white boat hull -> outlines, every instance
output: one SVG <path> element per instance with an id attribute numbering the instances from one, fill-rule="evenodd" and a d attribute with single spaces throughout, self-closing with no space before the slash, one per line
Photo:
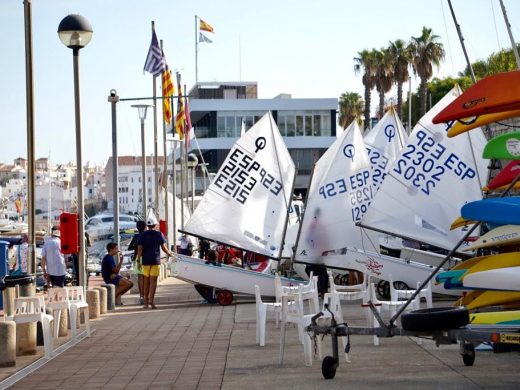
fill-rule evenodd
<path id="1" fill-rule="evenodd" d="M 503 291 L 520 291 L 520 267 L 511 267 L 495 269 L 478 272 L 473 273 L 463 278 L 463 283 L 464 287 L 474 289 L 494 290 Z"/>
<path id="2" fill-rule="evenodd" d="M 254 286 L 259 285 L 262 296 L 275 297 L 275 276 L 269 272 L 269 267 L 267 267 L 265 273 L 244 269 L 239 267 L 224 265 L 218 266 L 211 264 L 207 264 L 202 260 L 178 254 L 175 254 L 177 264 L 175 277 L 182 280 L 192 283 L 205 285 L 220 289 L 224 289 L 234 292 L 255 295 Z M 282 285 L 294 285 L 300 281 L 281 277 Z"/>
<path id="3" fill-rule="evenodd" d="M 394 282 L 399 281 L 406 283 L 411 288 L 415 288 L 418 282 L 422 282 L 427 279 L 435 268 L 434 266 L 399 258 L 388 256 L 373 252 L 365 251 L 354 248 L 348 248 L 343 250 L 341 254 L 332 254 L 322 257 L 321 260 L 326 266 L 341 269 L 353 269 L 362 272 L 366 272 L 370 275 L 382 280 L 389 280 L 391 275 Z M 432 281 L 432 292 L 447 295 L 460 295 L 460 291 L 446 290 L 442 284 L 437 285 Z M 441 268 L 440 272 L 445 270 Z"/>

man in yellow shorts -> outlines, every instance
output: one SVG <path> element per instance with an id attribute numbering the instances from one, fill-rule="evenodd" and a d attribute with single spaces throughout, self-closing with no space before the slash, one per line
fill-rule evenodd
<path id="1" fill-rule="evenodd" d="M 142 269 L 144 279 L 143 283 L 144 303 L 144 308 L 148 309 L 149 306 L 153 309 L 157 309 L 154 300 L 155 293 L 157 285 L 157 281 L 160 271 L 160 248 L 169 256 L 173 256 L 166 246 L 166 241 L 161 232 L 155 229 L 157 222 L 156 217 L 150 216 L 146 222 L 148 230 L 141 232 L 137 243 L 138 247 L 137 258 L 141 258 Z"/>

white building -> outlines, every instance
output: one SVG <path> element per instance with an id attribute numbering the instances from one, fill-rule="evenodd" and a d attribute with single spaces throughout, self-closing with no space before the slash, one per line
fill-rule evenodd
<path id="1" fill-rule="evenodd" d="M 142 213 L 143 204 L 142 193 L 142 169 L 141 165 L 142 159 L 140 156 L 118 156 L 118 176 L 119 198 L 119 210 L 123 213 Z M 155 195 L 154 167 L 155 161 L 153 157 L 146 157 L 146 162 L 147 198 L 148 205 L 153 206 Z M 109 203 L 108 209 L 113 209 L 113 191 L 112 180 L 113 176 L 112 161 L 112 157 L 110 157 L 105 168 L 105 190 L 106 198 Z M 164 159 L 159 155 L 158 160 L 159 171 L 161 171 Z"/>

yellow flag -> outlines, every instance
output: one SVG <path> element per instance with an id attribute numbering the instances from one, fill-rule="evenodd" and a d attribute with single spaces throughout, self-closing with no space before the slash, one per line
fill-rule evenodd
<path id="1" fill-rule="evenodd" d="M 206 22 L 199 18 L 199 29 L 205 31 L 214 33 L 214 31 L 213 27 Z"/>

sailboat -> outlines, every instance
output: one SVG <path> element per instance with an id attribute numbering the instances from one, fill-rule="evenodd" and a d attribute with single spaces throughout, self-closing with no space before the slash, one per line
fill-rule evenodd
<path id="1" fill-rule="evenodd" d="M 295 261 L 310 264 L 319 263 L 331 268 L 352 269 L 373 275 L 380 279 L 399 281 L 409 286 L 415 286 L 429 276 L 433 266 L 403 258 L 390 257 L 379 253 L 368 231 L 360 226 L 379 230 L 384 233 L 424 242 L 442 248 L 451 249 L 462 236 L 462 231 L 449 231 L 450 223 L 459 215 L 460 207 L 466 202 L 481 198 L 481 178 L 485 178 L 486 164 L 479 156 L 486 142 L 485 137 L 479 129 L 462 138 L 449 139 L 446 135 L 449 126 L 432 124 L 431 118 L 461 93 L 458 85 L 435 105 L 417 124 L 404 147 L 390 169 L 376 194 L 366 185 L 360 186 L 356 178 L 369 174 L 368 157 L 361 146 L 360 134 L 356 126 L 349 127 L 328 150 L 317 163 L 302 225 L 302 234 L 298 240 Z M 321 253 L 315 257 L 308 256 L 310 241 L 304 239 L 311 229 L 312 219 L 318 207 L 324 216 L 321 220 L 320 233 L 327 238 L 320 249 Z M 355 144 L 355 157 L 349 161 L 344 158 L 344 150 L 352 149 Z M 433 292 L 451 293 L 442 286 L 433 286 Z M 327 188 L 342 188 L 334 193 Z M 333 218 L 324 217 L 331 214 Z"/>
<path id="2" fill-rule="evenodd" d="M 264 256 L 269 258 L 268 266 L 261 272 L 225 265 L 218 266 L 207 264 L 202 260 L 180 254 L 176 255 L 178 273 L 175 277 L 191 282 L 221 289 L 228 298 L 230 292 L 254 294 L 254 286 L 258 284 L 263 296 L 275 296 L 274 275 L 270 272 L 273 259 L 279 260 L 283 250 L 285 233 L 289 222 L 288 213 L 291 202 L 296 169 L 272 115 L 269 111 L 248 131 L 237 140 L 182 232 L 201 238 Z M 282 284 L 289 284 L 291 280 L 282 278 Z"/>

